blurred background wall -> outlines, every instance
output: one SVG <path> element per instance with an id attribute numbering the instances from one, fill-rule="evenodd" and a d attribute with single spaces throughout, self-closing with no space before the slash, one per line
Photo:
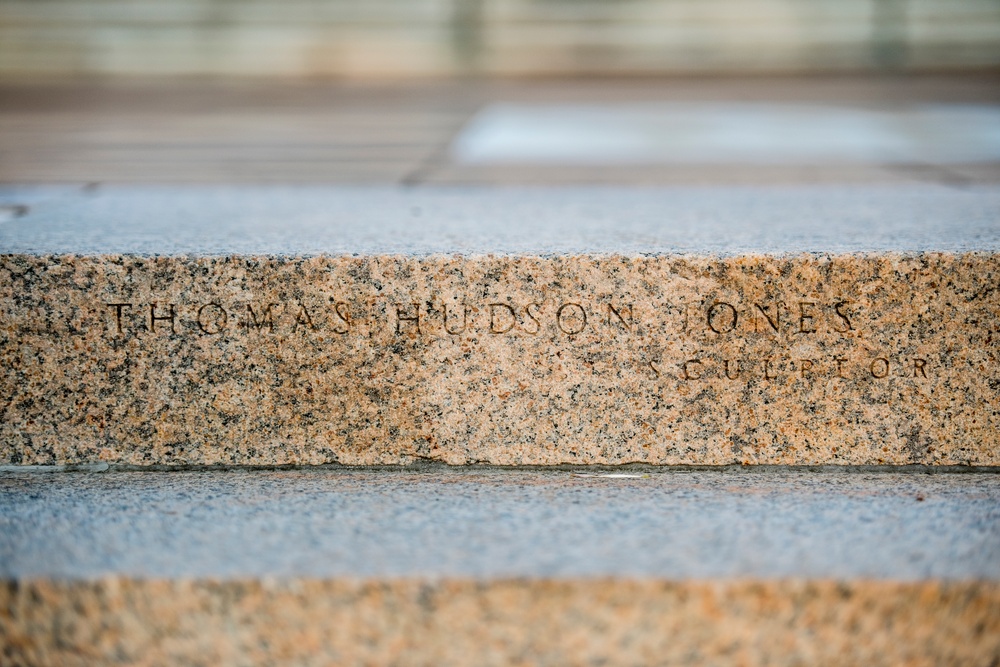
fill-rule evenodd
<path id="1" fill-rule="evenodd" d="M 786 72 L 995 68 L 1000 65 L 1000 0 L 0 0 L 0 76 L 81 75 L 248 75 L 302 77 L 397 77 L 481 74 L 500 75 L 665 74 L 728 72 Z"/>

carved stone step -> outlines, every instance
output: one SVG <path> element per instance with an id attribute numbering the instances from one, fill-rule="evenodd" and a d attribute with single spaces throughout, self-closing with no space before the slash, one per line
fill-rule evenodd
<path id="1" fill-rule="evenodd" d="M 271 664 L 486 665 L 531 664 L 892 665 L 993 664 L 1000 656 L 1000 539 L 996 515 L 1000 492 L 997 475 L 983 472 L 918 474 L 743 469 L 692 472 L 652 469 L 645 472 L 468 470 L 438 467 L 416 470 L 348 470 L 56 473 L 0 472 L 0 652 L 6 665 L 143 664 Z"/>
<path id="2" fill-rule="evenodd" d="M 3 190 L 7 220 L 0 224 L 0 393 L 5 399 L 0 427 L 0 462 L 7 464 L 405 464 L 423 459 L 458 464 L 908 464 L 996 466 L 1000 460 L 1000 188 L 829 187 L 640 189 L 144 188 Z"/>

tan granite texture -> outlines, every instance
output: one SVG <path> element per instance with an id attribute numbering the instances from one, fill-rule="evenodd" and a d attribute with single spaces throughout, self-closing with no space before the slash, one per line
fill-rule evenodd
<path id="1" fill-rule="evenodd" d="M 1000 256 L 988 253 L 914 255 L 687 256 L 388 256 L 272 257 L 0 256 L 0 464 L 105 462 L 127 464 L 393 464 L 432 459 L 449 463 L 540 464 L 1000 464 Z"/>
<path id="2" fill-rule="evenodd" d="M 9 666 L 142 665 L 560 665 L 836 665 L 897 666 L 994 665 L 1000 658 L 1000 584 L 977 582 L 689 581 L 583 579 L 559 581 L 383 580 L 172 581 L 111 578 L 94 581 L 32 580 L 0 583 L 0 659 Z"/>

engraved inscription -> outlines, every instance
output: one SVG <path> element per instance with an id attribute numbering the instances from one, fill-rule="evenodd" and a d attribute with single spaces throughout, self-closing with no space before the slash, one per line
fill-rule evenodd
<path id="1" fill-rule="evenodd" d="M 714 332 L 718 334 L 733 332 L 736 329 L 738 321 L 738 314 L 736 308 L 731 304 L 724 302 L 717 302 L 708 308 L 707 319 L 708 327 Z"/>
<path id="2" fill-rule="evenodd" d="M 109 332 L 118 335 L 140 335 L 144 333 L 167 334 L 195 333 L 212 336 L 227 334 L 268 334 L 315 331 L 325 328 L 337 334 L 347 334 L 351 327 L 351 316 L 348 304 L 342 301 L 333 302 L 328 309 L 322 309 L 300 302 L 227 305 L 217 301 L 196 304 L 108 302 L 104 304 L 109 317 Z"/>
<path id="3" fill-rule="evenodd" d="M 118 334 L 122 334 L 124 332 L 122 323 L 123 309 L 127 308 L 132 309 L 132 304 L 128 303 L 111 303 L 106 305 L 114 310 L 116 330 Z"/>
<path id="4" fill-rule="evenodd" d="M 915 357 L 893 359 L 883 356 L 854 360 L 843 357 L 818 358 L 768 357 L 755 360 L 746 358 L 738 359 L 733 358 L 715 359 L 705 356 L 691 358 L 679 363 L 678 370 L 679 377 L 685 381 L 716 378 L 731 380 L 754 378 L 769 380 L 785 379 L 791 376 L 804 380 L 811 380 L 825 377 L 845 379 L 861 379 L 865 377 L 883 379 L 895 376 L 901 377 L 928 378 L 928 359 Z M 659 368 L 653 367 L 659 377 Z"/>
<path id="5" fill-rule="evenodd" d="M 753 302 L 746 304 L 718 300 L 700 307 L 688 305 L 684 314 L 684 331 L 694 332 L 700 327 L 716 335 L 743 334 L 813 334 L 827 332 L 846 333 L 854 330 L 851 308 L 851 301 L 842 299 L 826 304 L 815 301 L 802 299 L 791 303 L 780 302 Z"/>
<path id="6" fill-rule="evenodd" d="M 674 306 L 661 307 L 657 323 L 655 307 L 640 308 L 631 302 L 611 300 L 593 304 L 574 300 L 518 303 L 499 300 L 478 304 L 457 300 L 445 303 L 411 301 L 389 303 L 380 312 L 386 312 L 388 328 L 399 336 L 486 333 L 495 335 L 538 334 L 547 329 L 570 337 L 588 333 L 629 335 L 636 333 L 641 325 L 672 328 Z M 139 303 L 112 301 L 104 303 L 111 333 L 123 335 L 146 332 L 180 334 L 192 332 L 208 335 L 242 332 L 272 333 L 328 330 L 338 334 L 351 333 L 356 316 L 348 301 L 330 297 L 325 305 L 300 299 L 292 302 L 228 303 L 215 300 L 192 304 L 160 302 Z M 792 304 L 756 302 L 745 305 L 719 300 L 702 306 L 685 305 L 679 334 L 705 333 L 714 336 L 844 334 L 854 331 L 855 313 L 849 311 L 850 301 L 841 300 L 825 305 L 815 301 L 798 300 Z"/>
<path id="7" fill-rule="evenodd" d="M 171 333 L 176 333 L 175 324 L 176 319 L 175 304 L 167 304 L 168 311 L 168 315 L 157 315 L 157 304 L 152 302 L 149 306 L 149 331 L 155 332 L 157 322 L 169 322 L 170 329 Z"/>
<path id="8" fill-rule="evenodd" d="M 514 308 L 507 304 L 499 303 L 488 304 L 490 325 L 489 330 L 491 334 L 501 334 L 509 332 L 516 324 L 516 318 Z"/>
<path id="9" fill-rule="evenodd" d="M 586 312 L 581 304 L 573 303 L 565 303 L 560 306 L 556 314 L 556 320 L 559 328 L 563 333 L 570 334 L 577 334 L 582 332 L 587 326 L 587 317 Z"/>
<path id="10" fill-rule="evenodd" d="M 417 333 L 420 333 L 420 303 L 412 303 L 405 305 L 398 305 L 395 307 L 396 321 L 396 335 L 401 334 L 410 327 Z"/>
<path id="11" fill-rule="evenodd" d="M 313 294 L 287 301 L 228 302 L 216 298 L 197 303 L 177 303 L 164 299 L 143 303 L 112 299 L 102 304 L 108 336 L 270 336 L 280 345 L 281 337 L 326 332 L 340 336 L 361 335 L 384 341 L 396 338 L 468 341 L 534 335 L 566 345 L 621 345 L 604 349 L 595 357 L 617 367 L 638 369 L 642 376 L 658 383 L 670 379 L 684 383 L 733 382 L 814 383 L 824 379 L 880 381 L 898 377 L 918 381 L 931 377 L 934 369 L 925 356 L 895 356 L 888 351 L 872 354 L 820 353 L 830 342 L 857 337 L 857 323 L 864 320 L 855 301 L 848 299 L 795 298 L 784 300 L 747 300 L 717 298 L 688 303 L 651 305 L 614 297 L 594 300 L 568 298 L 521 302 L 500 298 L 478 302 L 461 294 L 429 299 L 391 300 L 354 303 L 334 295 Z M 746 354 L 720 353 L 713 346 L 736 337 L 747 339 Z M 800 341 L 808 347 L 795 354 L 790 351 Z M 666 352 L 683 341 L 685 352 Z"/>
<path id="12" fill-rule="evenodd" d="M 461 325 L 453 323 L 456 318 L 454 313 L 451 314 L 452 323 L 449 327 L 449 314 L 451 311 L 449 306 L 445 305 L 443 309 L 444 323 L 444 328 L 447 333 L 454 336 L 462 334 L 466 329 L 468 325 L 468 307 L 463 302 L 461 309 Z"/>
<path id="13" fill-rule="evenodd" d="M 478 305 L 458 301 L 442 303 L 394 303 L 387 307 L 392 323 L 390 327 L 397 336 L 417 334 L 426 335 L 447 334 L 453 336 L 464 334 L 486 333 L 495 336 L 505 335 L 538 334 L 548 328 L 554 333 L 571 337 L 590 332 L 600 334 L 626 335 L 634 332 L 639 320 L 634 304 L 614 301 L 596 304 L 573 301 L 516 303 L 505 301 L 493 301 Z"/>
<path id="14" fill-rule="evenodd" d="M 266 326 L 270 332 L 274 333 L 274 320 L 273 309 L 279 305 L 271 303 L 263 307 L 259 316 L 251 304 L 246 304 L 246 317 L 244 325 L 248 331 L 252 328 L 259 332 Z"/>
<path id="15" fill-rule="evenodd" d="M 209 303 L 199 307 L 196 320 L 199 328 L 203 333 L 210 334 L 219 334 L 225 327 L 228 320 L 228 314 L 219 303 Z"/>

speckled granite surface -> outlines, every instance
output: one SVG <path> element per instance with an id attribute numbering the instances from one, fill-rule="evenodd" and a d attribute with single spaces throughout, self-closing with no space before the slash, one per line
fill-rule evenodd
<path id="1" fill-rule="evenodd" d="M 1000 475 L 985 473 L 908 474 L 779 470 L 658 471 L 633 475 L 556 471 L 438 469 L 418 472 L 347 470 L 85 473 L 0 472 L 0 657 L 5 665 L 146 664 L 596 665 L 990 665 L 1000 657 Z"/>
<path id="2" fill-rule="evenodd" d="M 1000 656 L 1000 584 L 975 582 L 694 581 L 579 579 L 563 581 L 381 580 L 277 580 L 205 581 L 110 578 L 93 581 L 36 580 L 0 583 L 0 638 L 5 664 L 67 667 L 98 664 L 285 665 L 570 665 L 853 666 L 857 665 L 930 667 L 996 664 Z"/>
<path id="3" fill-rule="evenodd" d="M 787 463 L 1000 465 L 1000 366 L 998 356 L 1000 258 L 995 254 L 920 254 L 894 256 L 702 257 L 483 257 L 152 258 L 5 255 L 0 266 L 0 358 L 4 364 L 0 462 L 20 464 L 98 461 L 134 464 L 404 463 L 423 458 L 457 464 L 647 463 L 664 464 Z"/>
<path id="4" fill-rule="evenodd" d="M 424 192 L 357 190 L 264 191 L 126 190 L 100 194 L 9 190 L 4 197 L 30 201 L 29 209 L 0 227 L 0 393 L 0 462 L 21 465 L 103 461 L 128 464 L 391 464 L 433 459 L 453 464 L 648 463 L 1000 464 L 1000 326 L 998 190 L 948 190 L 799 188 L 782 192 L 698 189 L 645 191 Z M 496 238 L 497 255 L 482 254 L 481 238 Z M 377 204 L 362 214 L 362 194 Z M 171 256 L 144 256 L 159 247 Z M 467 254 L 438 254 L 450 246 Z"/>

